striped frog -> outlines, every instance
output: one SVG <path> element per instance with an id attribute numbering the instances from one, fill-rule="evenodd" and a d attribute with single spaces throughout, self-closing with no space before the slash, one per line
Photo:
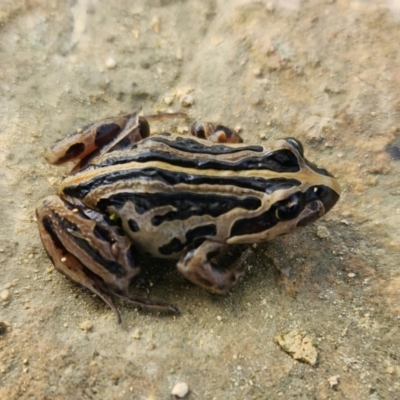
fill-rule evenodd
<path id="1" fill-rule="evenodd" d="M 135 112 L 125 116 L 112 118 L 93 123 L 54 144 L 46 153 L 47 162 L 58 165 L 73 161 L 78 163 L 61 185 L 58 196 L 51 196 L 42 200 L 37 210 L 37 218 L 42 242 L 55 268 L 70 279 L 83 285 L 103 299 L 112 309 L 120 322 L 120 315 L 112 300 L 112 294 L 144 307 L 151 307 L 177 312 L 174 306 L 167 303 L 141 298 L 127 291 L 132 279 L 139 274 L 138 254 L 143 253 L 154 257 L 177 259 L 177 268 L 189 281 L 211 292 L 223 294 L 228 292 L 244 273 L 244 263 L 235 263 L 228 267 L 219 267 L 212 259 L 230 244 L 257 243 L 267 241 L 309 224 L 327 213 L 339 199 L 340 189 L 338 182 L 331 174 L 307 160 L 301 143 L 293 138 L 278 140 L 270 145 L 245 145 L 235 131 L 221 125 L 194 123 L 189 137 L 165 132 L 150 137 L 149 121 Z"/>

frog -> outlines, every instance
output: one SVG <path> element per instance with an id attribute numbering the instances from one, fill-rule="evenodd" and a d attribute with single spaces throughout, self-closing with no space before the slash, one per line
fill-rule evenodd
<path id="1" fill-rule="evenodd" d="M 176 260 L 177 270 L 190 282 L 212 293 L 227 294 L 242 278 L 246 269 L 243 260 L 222 266 L 214 260 L 230 246 L 263 243 L 308 225 L 325 215 L 340 199 L 340 186 L 337 179 L 326 170 L 307 160 L 302 143 L 294 137 L 286 137 L 267 144 L 245 144 L 236 130 L 221 124 L 195 122 L 187 135 L 167 131 L 151 135 L 150 127 L 151 117 L 145 117 L 137 110 L 126 115 L 108 118 L 91 123 L 58 141 L 45 152 L 47 163 L 58 165 L 75 162 L 73 169 L 61 183 L 57 195 L 51 195 L 40 201 L 36 213 L 41 241 L 55 269 L 73 281 L 82 285 L 101 298 L 113 310 L 119 323 L 122 317 L 114 302 L 115 296 L 140 307 L 178 313 L 178 309 L 168 302 L 140 297 L 129 291 L 129 287 L 141 270 L 140 255 Z"/>

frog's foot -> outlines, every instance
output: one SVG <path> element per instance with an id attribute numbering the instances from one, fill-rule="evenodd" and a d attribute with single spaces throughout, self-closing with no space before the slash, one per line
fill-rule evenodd
<path id="1" fill-rule="evenodd" d="M 177 312 L 174 307 L 166 303 L 142 299 L 127 292 L 130 282 L 140 271 L 135 262 L 135 253 L 131 241 L 117 225 L 113 225 L 102 215 L 77 203 L 73 204 L 56 196 L 50 196 L 42 201 L 37 210 L 37 216 L 40 235 L 46 251 L 56 269 L 72 280 L 84 286 L 100 297 L 115 313 L 119 323 L 122 319 L 109 294 L 114 294 L 140 306 Z"/>
<path id="2" fill-rule="evenodd" d="M 207 123 L 195 122 L 191 128 L 191 134 L 196 137 L 202 139 L 206 139 L 212 142 L 217 143 L 242 143 L 243 140 L 238 133 L 234 130 L 225 126 L 217 124 L 211 123 Z"/>
<path id="3" fill-rule="evenodd" d="M 230 291 L 243 275 L 245 271 L 245 258 L 241 257 L 234 263 L 227 268 L 221 268 L 210 260 L 219 254 L 218 253 L 226 247 L 224 244 L 206 240 L 200 246 L 185 253 L 177 264 L 177 268 L 188 280 L 212 293 L 225 294 Z"/>

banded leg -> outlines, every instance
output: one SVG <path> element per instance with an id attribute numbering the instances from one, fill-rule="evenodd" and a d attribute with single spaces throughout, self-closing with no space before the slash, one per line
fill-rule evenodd
<path id="1" fill-rule="evenodd" d="M 92 159 L 105 153 L 111 150 L 123 149 L 151 135 L 149 121 L 178 118 L 186 118 L 186 114 L 182 113 L 164 113 L 145 117 L 139 116 L 140 108 L 132 113 L 122 116 L 107 118 L 87 125 L 83 128 L 74 132 L 58 141 L 46 151 L 45 158 L 50 164 L 57 165 L 61 165 L 73 161 L 79 161 L 71 172 L 74 173 L 87 165 Z"/>
<path id="2" fill-rule="evenodd" d="M 103 299 L 115 313 L 119 323 L 121 320 L 120 315 L 109 295 L 113 294 L 139 306 L 159 309 L 167 311 L 179 312 L 174 306 L 164 302 L 152 301 L 135 296 L 127 291 L 131 280 L 141 271 L 135 261 L 135 250 L 130 240 L 118 226 L 114 226 L 103 216 L 97 212 L 87 208 L 80 204 L 73 203 L 55 196 L 50 196 L 42 201 L 37 210 L 37 216 L 41 240 L 52 262 L 57 270 L 72 280 L 83 285 Z"/>
<path id="3" fill-rule="evenodd" d="M 227 268 L 221 268 L 210 260 L 215 257 L 227 247 L 220 243 L 214 242 L 210 240 L 206 240 L 200 246 L 185 253 L 177 264 L 177 268 L 188 280 L 212 293 L 227 294 L 245 273 L 245 261 L 250 254 L 247 250 L 232 265 Z"/>

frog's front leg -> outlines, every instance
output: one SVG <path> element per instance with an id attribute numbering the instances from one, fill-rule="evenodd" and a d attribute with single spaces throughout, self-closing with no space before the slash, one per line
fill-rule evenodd
<path id="1" fill-rule="evenodd" d="M 112 309 L 120 322 L 120 315 L 114 304 L 110 294 L 116 295 L 128 301 L 144 307 L 151 307 L 169 311 L 178 312 L 175 307 L 167 303 L 150 301 L 131 294 L 127 290 L 132 280 L 140 271 L 135 259 L 135 250 L 131 241 L 117 225 L 112 225 L 110 220 L 106 217 L 80 203 L 71 201 L 55 196 L 49 196 L 41 202 L 36 211 L 41 239 L 48 255 L 57 270 L 72 280 L 83 285 L 103 299 Z"/>
<path id="2" fill-rule="evenodd" d="M 210 260 L 217 256 L 221 251 L 225 250 L 227 246 L 210 240 L 206 240 L 198 247 L 194 249 L 189 249 L 181 258 L 177 265 L 178 270 L 184 275 L 186 279 L 212 293 L 225 294 L 231 290 L 245 273 L 245 259 L 250 255 L 247 251 L 237 260 L 233 264 L 226 268 L 220 267 L 215 263 Z"/>

